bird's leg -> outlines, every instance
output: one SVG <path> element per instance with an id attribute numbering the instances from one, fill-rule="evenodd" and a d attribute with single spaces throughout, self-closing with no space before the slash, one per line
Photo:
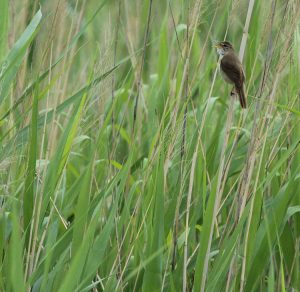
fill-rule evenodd
<path id="1" fill-rule="evenodd" d="M 236 89 L 235 91 L 235 86 L 234 86 L 231 91 L 230 95 L 233 96 L 237 94 Z"/>

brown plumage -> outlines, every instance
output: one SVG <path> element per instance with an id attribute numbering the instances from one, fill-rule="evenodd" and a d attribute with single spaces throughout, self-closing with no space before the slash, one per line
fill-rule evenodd
<path id="1" fill-rule="evenodd" d="M 221 57 L 220 68 L 223 78 L 226 82 L 234 85 L 235 92 L 239 96 L 239 100 L 242 108 L 246 108 L 247 106 L 245 93 L 244 88 L 245 76 L 242 65 L 232 46 L 229 42 L 221 42 L 216 45 L 218 53 Z"/>

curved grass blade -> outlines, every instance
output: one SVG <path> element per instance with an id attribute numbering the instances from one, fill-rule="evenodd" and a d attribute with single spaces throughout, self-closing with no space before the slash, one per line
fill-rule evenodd
<path id="1" fill-rule="evenodd" d="M 34 38 L 38 30 L 40 22 L 42 18 L 42 14 L 40 9 L 35 15 L 30 23 L 21 36 L 15 44 L 9 53 L 5 61 L 3 62 L 0 75 L 0 82 L 1 86 L 0 97 L 0 104 L 4 100 L 15 77 L 25 55 L 27 49 Z"/>
<path id="2" fill-rule="evenodd" d="M 269 244 L 274 247 L 277 237 L 282 232 L 284 220 L 288 209 L 289 204 L 292 199 L 298 191 L 299 187 L 299 182 L 297 183 L 295 178 L 292 178 L 281 190 L 280 192 L 273 200 L 266 210 L 266 216 L 268 224 L 262 224 L 259 229 L 257 235 L 256 240 L 255 249 L 253 253 L 253 259 L 249 268 L 249 272 L 246 278 L 246 282 L 245 291 L 252 291 L 256 287 L 261 276 L 263 271 L 268 264 L 268 260 L 271 252 L 269 248 Z"/>

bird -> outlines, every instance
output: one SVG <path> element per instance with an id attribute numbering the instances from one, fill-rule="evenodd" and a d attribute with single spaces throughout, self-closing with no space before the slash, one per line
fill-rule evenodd
<path id="1" fill-rule="evenodd" d="M 247 107 L 246 96 L 244 88 L 245 80 L 245 75 L 242 64 L 231 43 L 227 41 L 224 41 L 215 43 L 215 47 L 217 50 L 217 52 L 220 57 L 220 71 L 223 78 L 227 83 L 235 85 L 230 95 L 237 94 L 239 98 L 240 104 L 243 109 Z"/>

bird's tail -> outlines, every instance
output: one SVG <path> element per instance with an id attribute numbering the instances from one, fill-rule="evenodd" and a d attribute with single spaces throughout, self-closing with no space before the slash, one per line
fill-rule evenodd
<path id="1" fill-rule="evenodd" d="M 241 87 L 236 87 L 236 91 L 239 97 L 240 104 L 242 108 L 246 108 L 247 106 L 245 91 L 243 86 Z"/>

